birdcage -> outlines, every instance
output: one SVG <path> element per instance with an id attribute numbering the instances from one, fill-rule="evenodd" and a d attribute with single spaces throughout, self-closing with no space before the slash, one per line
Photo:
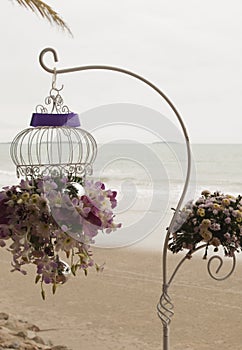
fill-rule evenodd
<path id="1" fill-rule="evenodd" d="M 52 109 L 50 114 L 45 106 L 41 105 L 36 106 L 36 113 L 32 114 L 31 127 L 20 132 L 16 135 L 11 144 L 10 151 L 11 157 L 16 167 L 17 176 L 32 177 L 34 178 L 46 176 L 66 176 L 71 175 L 81 177 L 92 174 L 92 166 L 95 159 L 97 150 L 96 141 L 90 133 L 80 127 L 80 123 L 78 114 L 70 112 L 69 108 L 65 105 L 59 91 L 63 90 L 63 86 L 59 89 L 56 88 L 56 75 L 54 75 L 49 96 L 45 100 L 45 105 L 51 105 Z"/>

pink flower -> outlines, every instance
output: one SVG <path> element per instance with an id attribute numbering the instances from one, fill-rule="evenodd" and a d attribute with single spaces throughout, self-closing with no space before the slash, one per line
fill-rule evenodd
<path id="1" fill-rule="evenodd" d="M 210 227 L 213 231 L 219 231 L 221 228 L 220 224 L 218 223 L 212 223 Z"/>
<path id="2" fill-rule="evenodd" d="M 231 218 L 230 217 L 226 217 L 224 221 L 225 221 L 226 224 L 230 224 L 231 222 Z"/>
<path id="3" fill-rule="evenodd" d="M 231 238 L 231 236 L 227 231 L 224 235 L 224 236 L 227 240 Z"/>

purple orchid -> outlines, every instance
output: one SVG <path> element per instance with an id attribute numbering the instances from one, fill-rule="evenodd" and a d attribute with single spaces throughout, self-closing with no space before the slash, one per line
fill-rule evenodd
<path id="1" fill-rule="evenodd" d="M 8 249 L 12 254 L 13 258 L 12 263 L 13 270 L 26 274 L 22 267 L 27 264 L 34 264 L 37 268 L 36 282 L 41 281 L 42 296 L 44 297 L 43 284 L 52 284 L 54 293 L 57 284 L 66 282 L 66 265 L 59 260 L 59 252 L 64 252 L 67 258 L 71 257 L 71 271 L 75 275 L 77 270 L 81 269 L 86 273 L 89 267 L 96 266 L 97 270 L 101 270 L 94 262 L 89 244 L 94 243 L 94 237 L 101 231 L 109 233 L 121 227 L 121 224 L 114 223 L 114 214 L 112 210 L 117 206 L 117 191 L 105 190 L 105 185 L 101 182 L 85 181 L 84 186 L 85 194 L 80 196 L 77 194 L 71 197 L 70 193 L 64 190 L 69 185 L 68 178 L 53 178 L 48 177 L 41 179 L 21 180 L 19 185 L 5 187 L 0 193 L 0 247 L 5 247 L 9 239 Z"/>

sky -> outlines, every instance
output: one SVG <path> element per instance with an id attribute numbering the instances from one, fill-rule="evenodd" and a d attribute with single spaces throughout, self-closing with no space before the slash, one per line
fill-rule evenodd
<path id="1" fill-rule="evenodd" d="M 173 0 L 169 1 L 157 0 L 124 0 L 120 1 L 106 0 L 70 0 L 46 1 L 58 12 L 71 28 L 73 37 L 10 0 L 1 1 L 0 26 L 2 35 L 0 68 L 1 84 L 0 142 L 9 142 L 21 130 L 29 126 L 30 119 L 36 105 L 43 103 L 50 90 L 52 77 L 40 67 L 38 60 L 40 51 L 47 47 L 53 47 L 58 53 L 57 69 L 76 66 L 96 64 L 111 65 L 130 70 L 146 78 L 162 90 L 172 101 L 182 116 L 192 143 L 242 143 L 242 120 L 241 116 L 242 92 L 242 39 L 242 2 L 238 0 L 230 2 L 223 0 Z M 67 105 L 73 110 L 81 114 L 103 105 L 126 103 L 141 105 L 152 109 L 168 117 L 179 128 L 176 118 L 167 108 L 159 96 L 147 86 L 132 78 L 115 73 L 104 71 L 90 71 L 57 76 L 57 85 L 64 84 L 63 97 Z M 53 69 L 55 63 L 50 53 L 44 61 Z M 130 116 L 130 123 L 137 123 L 137 117 Z M 162 118 L 156 122 L 163 123 Z M 155 122 L 150 129 L 156 127 Z"/>

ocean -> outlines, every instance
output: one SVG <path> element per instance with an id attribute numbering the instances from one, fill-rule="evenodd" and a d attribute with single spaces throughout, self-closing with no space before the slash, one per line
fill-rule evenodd
<path id="1" fill-rule="evenodd" d="M 163 143 L 145 144 L 133 143 L 110 143 L 98 146 L 98 154 L 93 169 L 93 179 L 100 179 L 110 188 L 118 191 L 118 205 L 116 209 L 116 222 L 122 222 L 123 228 L 109 235 L 101 233 L 96 240 L 97 247 L 111 248 L 135 245 L 151 249 L 161 249 L 166 227 L 167 227 L 174 212 L 170 209 L 176 207 L 182 192 L 186 175 L 186 145 L 171 143 L 172 144 Z M 191 148 L 192 152 L 192 172 L 185 201 L 197 198 L 202 190 L 207 189 L 211 191 L 220 191 L 224 193 L 235 194 L 242 193 L 242 144 L 192 144 Z M 15 168 L 9 153 L 10 143 L 0 143 L 0 187 L 19 183 L 15 172 Z"/>

